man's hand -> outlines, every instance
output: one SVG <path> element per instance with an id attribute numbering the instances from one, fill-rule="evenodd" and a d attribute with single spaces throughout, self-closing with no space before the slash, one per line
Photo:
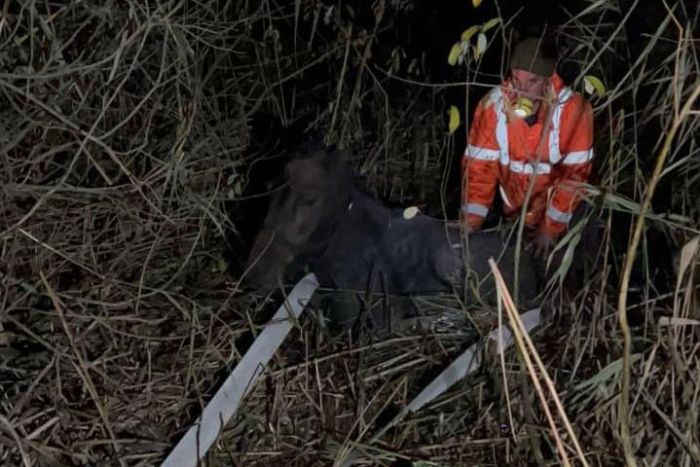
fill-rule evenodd
<path id="1" fill-rule="evenodd" d="M 556 239 L 545 232 L 541 229 L 538 229 L 533 232 L 531 239 L 531 242 L 533 246 L 533 254 L 537 257 L 545 258 L 550 252 L 555 245 Z"/>

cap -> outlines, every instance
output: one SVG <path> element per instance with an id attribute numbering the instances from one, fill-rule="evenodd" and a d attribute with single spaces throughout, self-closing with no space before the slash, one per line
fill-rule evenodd
<path id="1" fill-rule="evenodd" d="M 528 38 L 516 44 L 511 55 L 511 69 L 516 69 L 528 71 L 537 75 L 550 77 L 554 72 L 556 64 L 554 60 L 545 56 L 540 39 L 536 38 Z"/>

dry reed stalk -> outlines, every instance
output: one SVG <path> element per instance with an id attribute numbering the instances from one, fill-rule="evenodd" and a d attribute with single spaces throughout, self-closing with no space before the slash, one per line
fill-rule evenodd
<path id="1" fill-rule="evenodd" d="M 387 2 L 378 26 L 375 11 L 355 12 L 320 2 L 202 2 L 69 2 L 5 2 L 0 15 L 0 464 L 96 464 L 157 465 L 210 398 L 226 368 L 235 365 L 266 309 L 275 306 L 276 298 L 252 294 L 228 274 L 223 248 L 225 232 L 243 230 L 245 222 L 231 221 L 229 204 L 264 194 L 245 192 L 257 163 L 284 153 L 278 148 L 252 150 L 251 116 L 261 112 L 281 121 L 335 136 L 357 149 L 354 161 L 372 192 L 402 203 L 425 203 L 436 217 L 455 218 L 447 208 L 458 190 L 447 181 L 464 143 L 446 133 L 443 117 L 456 89 L 469 86 L 469 104 L 501 77 L 484 74 L 480 62 L 465 61 L 468 73 L 437 83 L 419 58 L 396 46 L 397 18 L 409 2 Z M 688 38 L 677 36 L 672 16 L 645 2 L 595 2 L 570 15 L 559 36 L 573 60 L 605 81 L 609 93 L 593 101 L 596 114 L 596 200 L 605 210 L 604 266 L 573 295 L 555 294 L 549 304 L 553 322 L 539 337 L 538 350 L 591 465 L 619 465 L 624 452 L 614 427 L 621 424 L 623 350 L 617 320 L 620 291 L 611 282 L 621 275 L 629 242 L 615 240 L 615 214 L 647 214 L 640 229 L 641 299 L 627 310 L 641 314 L 641 324 L 632 326 L 630 364 L 641 371 L 629 374 L 630 436 L 636 458 L 648 465 L 690 465 L 697 460 L 698 401 L 697 254 L 689 259 L 684 284 L 664 292 L 652 272 L 653 228 L 678 245 L 700 232 L 698 112 L 693 106 L 672 140 L 646 141 L 647 134 L 670 126 L 700 71 L 698 50 Z M 475 329 L 490 329 L 496 311 L 480 306 L 467 308 L 459 296 L 417 299 L 420 309 L 443 318 L 432 333 L 381 339 L 331 339 L 311 320 L 303 321 L 261 385 L 244 403 L 242 414 L 228 426 L 210 463 L 253 465 L 326 465 L 334 461 L 346 438 L 374 450 L 377 461 L 398 458 L 456 465 L 526 463 L 535 460 L 521 407 L 527 397 L 515 383 L 527 370 L 505 356 L 498 376 L 488 367 L 468 383 L 457 386 L 376 443 L 368 443 L 367 432 L 412 398 L 423 379 L 470 343 Z M 650 189 L 648 174 L 662 150 L 668 152 L 655 191 L 669 201 L 667 208 L 652 201 L 653 213 L 643 206 Z M 668 5 L 687 30 L 697 30 L 697 12 L 685 1 Z M 517 11 L 499 3 L 500 25 L 491 34 L 507 39 Z M 636 38 L 626 38 L 639 14 L 656 22 Z M 555 446 L 542 448 L 542 462 L 556 461 Z M 504 381 L 508 410 L 494 381 Z M 282 132 L 273 129 L 268 137 L 283 140 Z"/>

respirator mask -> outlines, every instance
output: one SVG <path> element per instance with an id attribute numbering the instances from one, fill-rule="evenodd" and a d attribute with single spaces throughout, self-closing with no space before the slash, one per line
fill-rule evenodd
<path id="1" fill-rule="evenodd" d="M 513 112 L 517 117 L 521 118 L 525 118 L 529 117 L 533 114 L 534 108 L 534 102 L 527 98 L 522 96 L 518 96 L 515 100 L 512 105 Z"/>

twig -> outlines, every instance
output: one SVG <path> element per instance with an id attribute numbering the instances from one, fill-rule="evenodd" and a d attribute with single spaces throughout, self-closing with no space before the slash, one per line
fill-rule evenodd
<path id="1" fill-rule="evenodd" d="M 0 415 L 0 425 L 4 426 L 7 432 L 8 432 L 15 442 L 18 450 L 19 450 L 22 461 L 25 467 L 31 467 L 32 465 L 31 461 L 29 457 L 25 451 L 23 447 L 23 443 L 18 434 L 17 434 L 9 420 L 8 420 L 2 415 Z"/>

